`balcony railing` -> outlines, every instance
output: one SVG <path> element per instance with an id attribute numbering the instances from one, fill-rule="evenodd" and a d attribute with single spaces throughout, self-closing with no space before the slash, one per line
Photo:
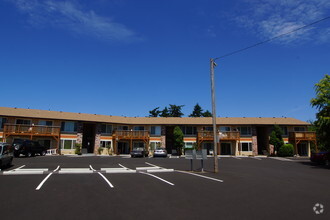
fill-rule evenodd
<path id="1" fill-rule="evenodd" d="M 3 132 L 7 135 L 41 135 L 39 136 L 46 135 L 59 135 L 60 133 L 60 127 L 56 126 L 50 126 L 36 125 L 32 125 L 12 124 L 6 124 L 5 123 Z"/>
<path id="2" fill-rule="evenodd" d="M 238 140 L 240 138 L 240 134 L 239 131 L 231 131 L 229 132 L 218 132 L 218 136 L 220 139 L 221 140 Z M 199 131 L 198 134 L 198 139 L 201 140 L 213 140 L 213 131 Z"/>
<path id="3" fill-rule="evenodd" d="M 316 140 L 316 132 L 310 131 L 306 131 L 304 132 L 289 132 L 289 138 L 293 140 Z"/>
<path id="4" fill-rule="evenodd" d="M 144 139 L 149 137 L 149 131 L 145 130 L 141 131 L 129 130 L 116 130 L 114 131 L 113 132 L 113 136 L 114 136 L 119 139 Z"/>

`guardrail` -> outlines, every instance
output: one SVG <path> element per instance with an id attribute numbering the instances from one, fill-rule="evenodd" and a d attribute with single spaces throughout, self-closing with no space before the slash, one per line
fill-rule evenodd
<path id="1" fill-rule="evenodd" d="M 141 131 L 129 130 L 116 130 L 113 132 L 113 136 L 115 136 L 121 139 L 142 139 L 148 137 L 149 137 L 149 131 L 145 130 Z"/>
<path id="2" fill-rule="evenodd" d="M 4 127 L 4 133 L 9 134 L 17 134 L 36 135 L 59 135 L 60 131 L 60 127 L 58 126 L 50 126 L 36 125 L 32 125 L 12 124 L 5 124 Z"/>
<path id="3" fill-rule="evenodd" d="M 240 137 L 240 132 L 238 131 L 232 131 L 228 132 L 218 132 L 218 135 L 221 140 L 238 140 Z M 198 134 L 198 139 L 203 140 L 213 140 L 213 131 L 199 131 Z"/>
<path id="4" fill-rule="evenodd" d="M 290 139 L 299 140 L 316 140 L 316 132 L 310 131 L 307 131 L 303 132 L 289 132 L 289 137 Z"/>

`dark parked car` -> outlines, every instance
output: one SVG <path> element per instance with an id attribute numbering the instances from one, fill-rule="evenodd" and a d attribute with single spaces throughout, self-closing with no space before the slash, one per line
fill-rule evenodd
<path id="1" fill-rule="evenodd" d="M 15 157 L 19 157 L 21 153 L 27 157 L 35 156 L 35 154 L 38 154 L 42 156 L 46 155 L 47 149 L 47 148 L 41 145 L 36 141 L 19 139 L 16 139 L 13 144 L 14 150 L 14 155 Z"/>
<path id="2" fill-rule="evenodd" d="M 10 145 L 6 143 L 0 143 L 0 168 L 5 167 L 7 167 L 11 166 L 13 158 L 12 150 Z"/>
<path id="3" fill-rule="evenodd" d="M 147 157 L 149 153 L 148 151 L 141 147 L 137 148 L 132 148 L 134 149 L 130 152 L 131 156 L 132 157 Z"/>
<path id="4" fill-rule="evenodd" d="M 156 148 L 154 152 L 154 155 L 152 156 L 157 157 L 167 157 L 167 150 L 163 148 Z"/>
<path id="5" fill-rule="evenodd" d="M 327 165 L 328 166 L 330 166 L 330 151 L 328 152 L 324 152 L 312 153 L 310 159 L 313 163 L 314 162 Z"/>

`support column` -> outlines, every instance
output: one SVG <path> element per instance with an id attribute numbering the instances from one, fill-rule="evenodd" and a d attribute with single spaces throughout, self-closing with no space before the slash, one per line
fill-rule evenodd
<path id="1" fill-rule="evenodd" d="M 258 148 L 257 135 L 257 131 L 256 127 L 253 126 L 252 129 L 252 154 L 253 156 L 257 156 L 258 154 Z"/>
<path id="2" fill-rule="evenodd" d="M 312 156 L 311 155 L 311 144 L 309 140 L 308 142 L 308 157 Z"/>
<path id="3" fill-rule="evenodd" d="M 99 124 L 96 124 L 95 138 L 94 147 L 94 154 L 96 155 L 98 152 L 99 146 L 100 148 L 101 136 L 101 124 L 97 123 Z"/>

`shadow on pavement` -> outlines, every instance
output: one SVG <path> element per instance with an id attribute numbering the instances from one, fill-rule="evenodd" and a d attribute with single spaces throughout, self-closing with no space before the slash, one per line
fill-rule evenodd
<path id="1" fill-rule="evenodd" d="M 326 169 L 330 170 L 330 166 L 326 166 L 326 165 L 313 162 L 309 161 L 310 162 L 302 161 L 301 162 L 297 162 L 304 165 L 309 166 L 314 169 Z"/>

